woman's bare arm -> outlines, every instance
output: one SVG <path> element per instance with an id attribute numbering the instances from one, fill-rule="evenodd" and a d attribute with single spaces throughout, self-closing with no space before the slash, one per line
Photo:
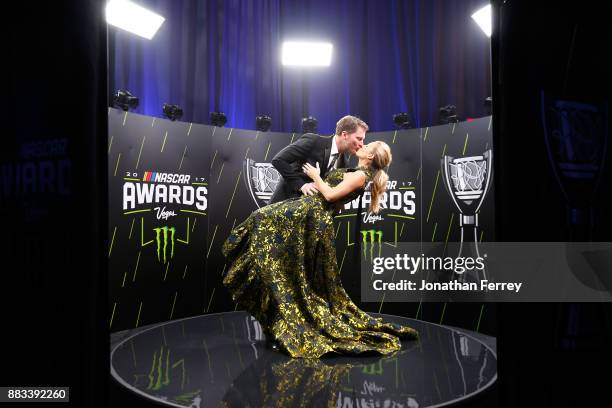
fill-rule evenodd
<path id="1" fill-rule="evenodd" d="M 305 173 L 314 181 L 315 185 L 319 191 L 324 197 L 327 202 L 335 202 L 351 193 L 351 192 L 364 186 L 366 180 L 366 176 L 364 172 L 360 170 L 352 172 L 348 172 L 344 174 L 343 181 L 334 187 L 330 187 L 326 182 L 321 179 L 319 167 L 314 167 L 305 163 L 304 168 Z"/>

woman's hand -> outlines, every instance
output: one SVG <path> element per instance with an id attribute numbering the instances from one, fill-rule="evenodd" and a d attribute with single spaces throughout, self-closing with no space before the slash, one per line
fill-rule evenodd
<path id="1" fill-rule="evenodd" d="M 312 180 L 316 180 L 320 175 L 320 170 L 318 162 L 317 162 L 315 167 L 314 167 L 308 163 L 303 164 L 303 170 L 305 174 L 309 176 Z"/>

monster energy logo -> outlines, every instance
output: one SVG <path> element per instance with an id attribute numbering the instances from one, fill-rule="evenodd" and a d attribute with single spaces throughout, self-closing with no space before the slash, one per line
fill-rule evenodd
<path id="1" fill-rule="evenodd" d="M 376 243 L 378 246 L 378 256 L 380 256 L 383 231 L 371 230 L 360 231 L 362 235 L 363 251 L 365 260 L 369 259 L 368 258 L 367 250 L 369 245 L 369 249 L 370 261 L 374 260 L 373 259 L 373 250 Z"/>
<path id="2" fill-rule="evenodd" d="M 184 388 L 186 376 L 184 362 L 183 358 L 171 364 L 170 357 L 170 349 L 166 348 L 162 345 L 158 355 L 157 351 L 154 352 L 150 371 L 147 377 L 148 377 L 149 381 L 147 386 L 147 390 L 157 391 L 171 384 L 170 383 L 171 370 L 181 366 L 181 389 Z"/>
<path id="3" fill-rule="evenodd" d="M 175 227 L 166 227 L 154 228 L 156 234 L 157 252 L 158 261 L 162 262 L 161 261 L 162 254 L 163 252 L 163 263 L 166 264 L 166 258 L 168 242 L 168 234 L 170 231 L 170 239 L 171 247 L 170 258 L 174 257 L 173 256 L 174 250 L 174 245 Z M 163 242 L 163 249 L 162 246 L 162 240 Z M 161 235 L 163 231 L 163 236 Z"/>
<path id="4" fill-rule="evenodd" d="M 398 363 L 398 357 L 396 357 L 379 360 L 375 363 L 364 365 L 362 368 L 362 373 L 369 375 L 376 376 L 383 376 L 385 369 L 384 371 L 386 365 L 395 363 L 396 368 Z M 405 351 L 401 353 L 402 355 Z M 383 366 L 383 361 L 385 366 Z"/>
<path id="5" fill-rule="evenodd" d="M 374 242 L 378 242 L 380 244 L 382 241 L 382 235 L 383 235 L 382 231 L 371 230 L 368 230 L 364 231 L 360 231 L 362 235 L 362 241 L 365 246 L 368 242 L 368 236 L 369 238 L 369 242 L 373 244 Z"/>
<path id="6" fill-rule="evenodd" d="M 363 366 L 362 371 L 364 374 L 373 375 L 382 375 L 383 373 L 382 360 L 377 361 L 379 362 Z"/>

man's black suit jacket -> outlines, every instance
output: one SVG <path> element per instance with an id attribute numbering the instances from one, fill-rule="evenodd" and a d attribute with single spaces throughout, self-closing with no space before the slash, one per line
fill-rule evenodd
<path id="1" fill-rule="evenodd" d="M 277 186 L 270 200 L 270 204 L 290 198 L 294 197 L 298 197 L 302 195 L 300 189 L 303 185 L 312 181 L 303 171 L 302 166 L 307 162 L 316 167 L 317 162 L 321 170 L 321 177 L 324 178 L 327 174 L 327 168 L 334 136 L 322 136 L 311 133 L 306 133 L 294 142 L 283 149 L 274 156 L 271 162 L 281 175 L 282 179 Z M 345 154 L 340 154 L 338 158 L 337 167 L 340 168 L 345 167 L 348 161 Z"/>

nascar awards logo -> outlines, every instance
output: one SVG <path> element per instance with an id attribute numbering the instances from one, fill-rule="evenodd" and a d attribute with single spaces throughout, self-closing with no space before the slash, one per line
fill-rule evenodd
<path id="1" fill-rule="evenodd" d="M 154 209 L 157 219 L 167 220 L 169 217 L 178 215 L 172 210 L 167 210 L 166 205 L 183 207 L 180 211 L 189 212 L 204 215 L 207 208 L 207 184 L 204 178 L 196 177 L 186 174 L 179 174 L 150 171 L 145 171 L 141 179 L 137 172 L 128 172 L 124 178 L 123 193 L 123 208 L 124 214 L 135 212 L 139 207 L 155 205 Z"/>
<path id="2" fill-rule="evenodd" d="M 414 220 L 416 211 L 416 197 L 415 188 L 412 182 L 402 181 L 400 186 L 398 180 L 389 180 L 387 183 L 387 188 L 380 200 L 380 206 L 386 216 L 391 218 L 402 219 L 409 219 Z M 371 201 L 370 183 L 366 187 L 366 191 L 360 196 L 361 200 L 361 208 L 366 210 L 362 214 L 364 224 L 374 224 L 385 219 L 382 211 L 378 214 L 373 214 L 367 211 L 367 209 Z M 350 210 L 357 210 L 360 208 L 359 201 L 359 197 L 345 204 L 340 213 L 350 212 Z"/>

